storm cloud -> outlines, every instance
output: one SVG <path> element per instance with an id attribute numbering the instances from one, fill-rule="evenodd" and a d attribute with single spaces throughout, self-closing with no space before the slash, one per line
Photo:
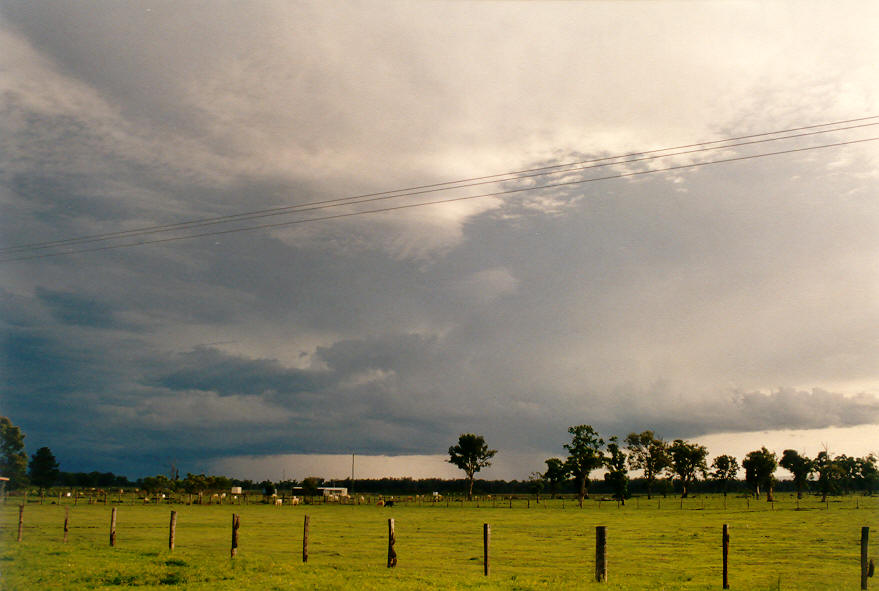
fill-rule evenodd
<path id="1" fill-rule="evenodd" d="M 205 227 L 200 232 L 296 221 L 287 226 L 124 248 L 116 246 L 185 233 L 139 234 L 67 245 L 92 252 L 11 261 L 59 251 L 43 243 L 335 199 L 776 130 L 879 114 L 877 8 L 858 2 L 858 18 L 844 8 L 610 3 L 275 4 L 83 2 L 67 6 L 30 1 L 0 7 L 0 237 L 3 249 L 35 243 L 46 247 L 4 251 L 0 295 L 3 391 L 0 410 L 25 429 L 29 449 L 49 445 L 64 468 L 146 474 L 176 460 L 191 472 L 227 457 L 296 454 L 437 455 L 461 432 L 483 433 L 492 447 L 512 453 L 556 455 L 569 424 L 588 423 L 608 435 L 651 428 L 668 438 L 742 432 L 879 426 L 879 204 L 879 154 L 873 126 L 781 141 L 470 187 Z M 444 198 L 468 198 L 448 203 L 313 222 L 307 219 Z M 687 168 L 675 167 L 859 140 L 858 144 Z"/>

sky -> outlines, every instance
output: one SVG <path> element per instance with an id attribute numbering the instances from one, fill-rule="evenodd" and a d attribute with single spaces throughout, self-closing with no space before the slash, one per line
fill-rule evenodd
<path id="1" fill-rule="evenodd" d="M 879 116 L 879 5 L 873 2 L 302 2 L 0 2 L 0 412 L 24 430 L 28 453 L 48 445 L 66 471 L 110 471 L 135 477 L 178 470 L 270 479 L 350 476 L 352 452 L 357 477 L 459 475 L 443 458 L 460 433 L 480 433 L 498 454 L 484 478 L 524 478 L 563 451 L 570 425 L 590 424 L 606 438 L 650 429 L 666 439 L 685 438 L 706 444 L 713 455 L 767 448 L 855 455 L 879 452 Z M 138 230 L 268 210 L 272 215 L 142 233 Z M 399 190 L 527 170 L 555 175 L 486 177 L 478 185 Z M 687 149 L 546 170 L 553 166 L 676 147 Z M 749 145 L 705 143 L 747 135 Z M 796 138 L 759 134 L 804 128 Z M 91 237 L 102 239 L 53 245 L 48 242 Z M 380 200 L 326 202 L 364 195 Z"/>

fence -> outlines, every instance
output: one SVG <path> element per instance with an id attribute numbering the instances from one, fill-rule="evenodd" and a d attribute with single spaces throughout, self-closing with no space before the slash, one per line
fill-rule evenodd
<path id="1" fill-rule="evenodd" d="M 595 529 L 594 581 L 601 583 L 608 581 L 611 570 L 608 560 L 609 528 L 599 524 Z M 724 523 L 721 527 L 717 573 L 723 589 L 730 589 L 730 561 L 731 534 L 729 524 Z M 860 531 L 860 589 L 868 589 L 868 579 L 873 576 L 874 563 L 869 557 L 869 526 L 861 526 Z M 394 568 L 398 565 L 396 523 L 395 518 L 387 518 L 387 568 Z M 484 576 L 490 576 L 491 548 L 491 527 L 489 523 L 484 523 L 482 529 L 483 550 L 482 557 Z M 233 512 L 232 517 L 230 558 L 234 560 L 238 553 L 241 516 Z M 168 549 L 173 552 L 178 529 L 177 510 L 171 510 L 168 528 Z M 109 545 L 114 548 L 117 544 L 117 524 L 118 506 L 110 508 Z M 302 533 L 302 563 L 307 562 L 310 530 L 310 517 L 306 513 Z M 22 542 L 26 515 L 25 504 L 20 504 L 18 510 L 17 542 Z M 70 527 L 69 508 L 65 508 L 63 527 L 63 542 L 67 544 Z"/>

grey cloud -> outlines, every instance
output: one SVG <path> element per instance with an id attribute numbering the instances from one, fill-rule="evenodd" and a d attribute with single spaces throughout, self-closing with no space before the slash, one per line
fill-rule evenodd
<path id="1" fill-rule="evenodd" d="M 35 293 L 36 298 L 49 307 L 54 318 L 64 324 L 86 326 L 97 328 L 109 328 L 117 326 L 112 310 L 107 304 L 96 299 L 83 297 L 77 294 L 50 290 L 38 287 Z"/>
<path id="2" fill-rule="evenodd" d="M 498 199 L 370 216 L 2 266 L 3 410 L 24 426 L 30 441 L 52 446 L 66 467 L 118 469 L 120 450 L 133 448 L 130 463 L 148 471 L 175 456 L 194 465 L 205 458 L 250 453 L 339 452 L 440 453 L 460 431 L 484 432 L 494 447 L 553 454 L 571 423 L 591 423 L 607 434 L 652 428 L 670 437 L 730 431 L 878 424 L 875 393 L 877 354 L 875 152 L 863 147 L 556 188 Z M 555 5 L 501 16 L 492 5 L 396 5 L 385 14 L 366 3 L 340 10 L 329 5 L 257 6 L 242 14 L 232 5 L 148 3 L 4 4 L 2 39 L 23 58 L 8 63 L 0 189 L 3 241 L 9 245 L 240 212 L 579 159 L 682 141 L 816 122 L 857 110 L 872 88 L 848 68 L 816 72 L 826 109 L 815 111 L 814 93 L 759 77 L 776 70 L 751 43 L 733 55 L 721 47 L 741 40 L 710 26 L 704 36 L 725 35 L 706 59 L 701 29 L 669 44 L 656 67 L 623 67 L 644 48 L 631 41 L 655 21 L 626 8 Z M 599 43 L 589 11 L 627 11 L 634 23 L 617 55 Z M 710 81 L 736 81 L 737 59 L 756 71 L 741 85 L 721 90 Z M 663 85 L 681 71 L 693 76 L 691 95 Z M 803 49 L 810 43 L 797 36 L 788 43 L 766 37 L 772 48 Z M 851 60 L 875 54 L 872 34 Z M 767 32 L 761 10 L 746 18 Z M 830 92 L 833 80 L 850 81 L 847 91 Z"/>
<path id="3" fill-rule="evenodd" d="M 298 370 L 285 368 L 276 360 L 266 359 L 251 360 L 236 356 L 226 355 L 215 349 L 200 347 L 195 350 L 177 355 L 175 359 L 162 368 L 167 372 L 157 376 L 153 381 L 155 385 L 177 391 L 198 390 L 215 392 L 222 395 L 234 395 L 257 396 L 270 392 L 288 394 L 319 389 L 323 380 L 319 372 Z"/>

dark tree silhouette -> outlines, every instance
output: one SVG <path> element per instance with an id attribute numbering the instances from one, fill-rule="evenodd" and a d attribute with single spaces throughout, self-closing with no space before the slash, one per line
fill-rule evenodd
<path id="1" fill-rule="evenodd" d="M 618 500 L 623 506 L 628 495 L 628 489 L 629 479 L 627 473 L 627 455 L 619 446 L 618 437 L 612 436 L 607 445 L 607 456 L 605 460 L 605 465 L 607 469 L 604 478 L 611 485 L 613 489 L 614 498 Z"/>
<path id="2" fill-rule="evenodd" d="M 688 488 L 697 478 L 699 473 L 705 476 L 707 472 L 706 458 L 708 450 L 703 446 L 676 438 L 669 448 L 671 460 L 671 469 L 680 481 L 682 489 L 682 498 L 686 498 L 688 494 Z"/>
<path id="3" fill-rule="evenodd" d="M 842 471 L 826 450 L 819 451 L 814 461 L 815 467 L 815 471 L 818 475 L 818 485 L 822 495 L 822 502 L 826 501 L 828 495 L 838 490 L 842 477 Z"/>
<path id="4" fill-rule="evenodd" d="M 653 431 L 647 430 L 640 433 L 630 433 L 625 440 L 629 453 L 629 466 L 634 470 L 643 470 L 648 499 L 650 499 L 653 484 L 661 473 L 670 466 L 671 460 L 668 451 L 668 446 L 664 440 L 654 435 Z"/>
<path id="5" fill-rule="evenodd" d="M 31 482 L 42 490 L 53 486 L 57 481 L 60 475 L 59 465 L 51 451 L 48 447 L 42 447 L 32 456 L 29 467 L 29 475 Z"/>
<path id="6" fill-rule="evenodd" d="M 560 458 L 550 458 L 545 460 L 547 468 L 542 477 L 549 483 L 551 498 L 555 498 L 561 484 L 569 479 L 569 473 L 565 464 Z"/>
<path id="7" fill-rule="evenodd" d="M 711 467 L 715 470 L 710 473 L 711 478 L 720 483 L 722 488 L 722 491 L 725 497 L 728 491 L 728 483 L 736 478 L 739 468 L 738 462 L 735 457 L 728 455 L 721 455 L 716 457 L 712 463 Z"/>
<path id="8" fill-rule="evenodd" d="M 465 472 L 468 482 L 467 499 L 471 501 L 474 478 L 474 474 L 483 468 L 491 465 L 490 459 L 498 452 L 488 448 L 482 436 L 474 434 L 460 434 L 457 445 L 450 446 L 448 452 L 450 457 L 448 461 Z"/>
<path id="9" fill-rule="evenodd" d="M 0 416 L 0 474 L 10 479 L 9 484 L 10 488 L 17 488 L 27 484 L 27 476 L 28 458 L 25 451 L 24 440 L 25 436 L 19 427 L 13 425 L 8 417 Z"/>
<path id="10" fill-rule="evenodd" d="M 743 460 L 742 465 L 745 469 L 746 473 L 746 481 L 754 488 L 756 497 L 759 497 L 761 484 L 765 488 L 767 501 L 773 501 L 773 486 L 775 481 L 774 474 L 778 464 L 776 458 L 776 454 L 767 450 L 764 446 L 760 448 L 762 449 L 749 452 Z"/>
<path id="11" fill-rule="evenodd" d="M 801 499 L 810 475 L 814 470 L 814 461 L 805 456 L 801 456 L 797 451 L 790 449 L 783 450 L 782 459 L 778 463 L 781 467 L 789 471 L 793 476 L 793 480 L 797 493 L 797 498 Z"/>
<path id="12" fill-rule="evenodd" d="M 565 465 L 569 472 L 578 483 L 578 505 L 582 507 L 583 499 L 588 497 L 588 478 L 591 471 L 601 467 L 604 463 L 604 456 L 602 450 L 604 442 L 590 425 L 579 425 L 569 427 L 568 431 L 572 436 L 571 444 L 565 444 L 564 448 L 569 452 Z"/>

